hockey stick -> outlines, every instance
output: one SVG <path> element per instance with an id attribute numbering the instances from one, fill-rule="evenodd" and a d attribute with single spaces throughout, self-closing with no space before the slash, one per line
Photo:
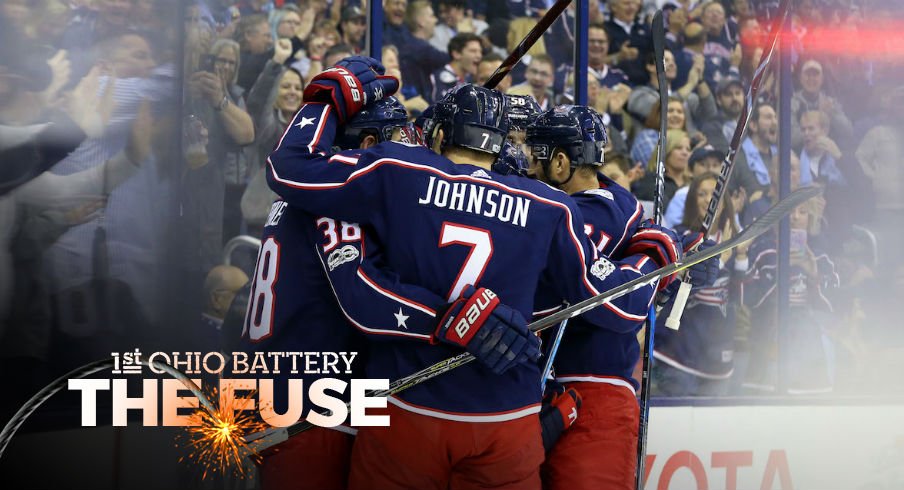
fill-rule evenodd
<path id="1" fill-rule="evenodd" d="M 542 373 L 541 374 L 541 393 L 545 390 L 547 380 L 552 370 L 555 358 L 565 332 L 569 320 L 565 318 L 559 326 L 549 350 L 547 354 L 547 359 Z"/>
<path id="2" fill-rule="evenodd" d="M 657 225 L 661 224 L 663 207 L 665 169 L 665 157 L 667 134 L 668 90 L 664 62 L 665 38 L 665 31 L 662 11 L 658 9 L 652 20 L 652 35 L 660 104 L 659 138 L 656 165 L 656 176 L 654 198 L 653 220 Z M 652 353 L 654 346 L 654 339 L 656 320 L 656 302 L 652 301 L 650 307 L 644 337 L 644 349 L 642 359 L 642 372 L 637 454 L 636 469 L 636 489 L 643 489 L 643 480 L 647 438 L 647 421 L 649 413 L 649 402 L 651 386 Z"/>
<path id="3" fill-rule="evenodd" d="M 723 160 L 719 176 L 702 224 L 704 237 L 708 236 L 718 208 L 734 167 L 734 162 L 752 113 L 752 107 L 775 51 L 785 20 L 789 11 L 790 0 L 782 0 L 779 9 L 779 13 L 775 18 L 770 33 L 769 48 L 763 54 L 751 80 L 740 116 L 731 140 L 728 152 Z M 683 311 L 691 289 L 690 285 L 687 281 L 682 281 L 669 317 L 665 324 L 671 328 L 678 329 Z"/>
<path id="4" fill-rule="evenodd" d="M 567 7 L 571 2 L 571 0 L 557 0 L 517 46 L 514 49 L 494 72 L 484 85 L 487 88 L 495 88 L 498 84 L 517 64 L 521 59 L 533 46 L 536 42 Z"/>
<path id="5" fill-rule="evenodd" d="M 603 304 L 611 302 L 632 292 L 655 283 L 661 278 L 687 269 L 692 266 L 753 240 L 770 229 L 797 206 L 820 193 L 822 189 L 815 187 L 800 188 L 772 207 L 751 225 L 738 235 L 717 245 L 687 256 L 676 262 L 568 307 L 532 323 L 528 327 L 532 332 L 537 333 L 571 318 L 575 317 Z M 466 352 L 459 354 L 392 382 L 388 389 L 375 391 L 368 396 L 385 397 L 397 394 L 407 389 L 475 360 L 474 356 Z M 245 442 L 254 443 L 257 451 L 268 448 L 304 431 L 311 429 L 315 426 L 307 421 L 301 421 L 287 427 L 274 428 L 245 436 Z"/>
<path id="6" fill-rule="evenodd" d="M 17 411 L 0 432 L 0 458 L 14 435 L 29 417 L 45 402 L 68 385 L 69 380 L 85 378 L 102 371 L 113 368 L 117 365 L 114 357 L 97 361 L 81 366 L 58 378 L 43 388 L 33 396 Z M 144 365 L 151 365 L 165 372 L 175 379 L 181 381 L 199 400 L 205 409 L 212 413 L 216 412 L 215 408 L 193 381 L 180 371 L 165 363 L 157 361 L 149 362 L 142 358 L 139 362 Z"/>
<path id="7" fill-rule="evenodd" d="M 515 66 L 558 17 L 570 4 L 572 0 L 557 0 L 494 72 L 483 86 L 487 88 L 495 88 L 498 84 Z M 255 449 L 259 451 L 280 443 L 297 434 L 313 427 L 310 423 L 303 421 L 284 428 L 275 428 L 246 436 L 244 440 L 248 443 L 255 442 Z M 408 384 L 426 370 L 399 379 L 392 384 L 389 389 L 378 393 L 374 396 L 386 396 L 379 393 L 393 394 L 425 381 L 425 379 Z M 471 355 L 465 352 L 447 360 L 436 364 L 426 369 L 439 369 L 446 366 L 451 366 L 437 374 L 461 365 L 456 363 Z M 469 362 L 475 358 L 471 357 L 463 363 Z M 549 359 L 554 358 L 554 352 Z"/>

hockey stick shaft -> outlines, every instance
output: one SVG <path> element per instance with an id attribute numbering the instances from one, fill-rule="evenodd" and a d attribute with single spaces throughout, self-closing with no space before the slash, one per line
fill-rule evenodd
<path id="1" fill-rule="evenodd" d="M 85 378 L 102 371 L 115 368 L 117 364 L 113 357 L 92 362 L 75 369 L 58 378 L 43 388 L 25 403 L 19 409 L 7 423 L 0 432 L 0 459 L 14 435 L 29 417 L 45 402 L 68 385 L 69 380 Z M 142 358 L 139 362 L 144 365 L 153 366 L 165 372 L 175 379 L 179 380 L 189 390 L 196 396 L 205 409 L 211 413 L 215 413 L 215 408 L 193 381 L 180 371 L 165 363 L 157 361 L 148 361 Z"/>
<path id="2" fill-rule="evenodd" d="M 706 213 L 704 217 L 701 231 L 707 236 L 715 219 L 716 213 L 732 173 L 736 157 L 752 113 L 752 107 L 775 51 L 789 8 L 790 0 L 782 0 L 778 13 L 771 28 L 768 49 L 764 51 L 752 78 L 742 109 L 741 113 L 730 143 L 728 151 L 723 161 L 713 194 L 708 205 Z M 680 319 L 691 290 L 690 285 L 684 280 L 676 296 L 675 304 L 665 324 L 670 328 L 679 329 Z"/>
<path id="3" fill-rule="evenodd" d="M 662 11 L 658 10 L 652 20 L 652 35 L 660 104 L 659 137 L 656 164 L 656 177 L 654 197 L 654 215 L 653 219 L 656 224 L 661 224 L 663 209 L 665 171 L 665 158 L 667 134 L 667 116 L 668 102 L 667 81 L 664 63 L 665 39 L 665 31 Z M 652 301 L 644 332 L 644 346 L 642 358 L 642 371 L 637 453 L 636 460 L 636 489 L 641 490 L 643 486 L 643 480 L 647 438 L 647 423 L 649 412 L 649 402 L 651 386 L 652 350 L 653 352 L 656 320 L 655 301 Z"/>
<path id="4" fill-rule="evenodd" d="M 556 356 L 568 323 L 568 319 L 562 321 L 556 333 L 548 353 L 546 363 L 541 374 L 541 392 L 544 390 L 549 376 L 552 371 L 554 362 Z"/>
<path id="5" fill-rule="evenodd" d="M 753 105 L 767 70 L 771 62 L 789 10 L 790 0 L 782 0 L 779 9 L 779 13 L 775 19 L 770 32 L 770 40 L 768 44 L 768 49 L 764 51 L 752 78 L 745 99 L 740 117 L 729 145 L 729 150 L 724 159 L 722 165 L 715 189 L 709 203 L 703 222 L 703 234 L 707 235 L 714 221 L 718 207 L 733 171 L 735 159 L 748 125 L 752 112 Z"/>
<path id="6" fill-rule="evenodd" d="M 570 306 L 532 323 L 528 327 L 530 331 L 536 333 L 547 329 L 566 320 L 582 314 L 605 303 L 611 302 L 643 287 L 654 284 L 662 277 L 679 272 L 757 238 L 776 224 L 794 208 L 822 192 L 818 187 L 805 187 L 797 190 L 771 208 L 749 227 L 738 235 L 717 245 L 688 256 L 679 261 L 637 278 L 605 292 Z M 393 395 L 468 363 L 475 359 L 470 353 L 464 352 L 390 383 L 389 389 L 376 391 L 368 396 L 381 397 Z M 261 441 L 255 445 L 257 450 L 265 449 L 285 440 L 290 437 L 314 427 L 309 421 L 301 421 L 287 427 L 270 429 L 245 437 L 246 442 Z"/>
<path id="7" fill-rule="evenodd" d="M 521 59 L 533 46 L 559 16 L 568 6 L 572 0 L 557 0 L 546 13 L 528 33 L 525 37 L 514 49 L 494 72 L 484 85 L 487 88 L 495 88 L 502 79 L 509 74 Z"/>

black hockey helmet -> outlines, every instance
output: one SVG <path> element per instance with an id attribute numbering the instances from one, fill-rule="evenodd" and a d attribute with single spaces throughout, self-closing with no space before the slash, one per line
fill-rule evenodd
<path id="1" fill-rule="evenodd" d="M 391 141 L 393 129 L 405 127 L 408 123 L 406 108 L 394 97 L 390 96 L 376 101 L 366 106 L 359 112 L 346 124 L 340 128 L 335 140 L 335 145 L 342 150 L 359 149 L 364 136 L 371 135 L 375 136 L 378 142 Z"/>
<path id="2" fill-rule="evenodd" d="M 541 111 L 540 106 L 532 96 L 526 95 L 510 95 L 506 94 L 506 112 L 509 122 L 510 130 L 524 131 L 528 124 L 534 121 Z"/>
<path id="3" fill-rule="evenodd" d="M 448 145 L 458 146 L 494 155 L 500 154 L 508 131 L 508 122 L 505 116 L 505 96 L 498 91 L 471 84 L 464 84 L 454 88 L 439 102 L 435 104 L 432 118 L 433 126 L 429 133 L 425 132 L 426 141 L 429 147 L 433 147 L 435 126 L 441 126 L 444 135 L 440 148 L 444 148 Z"/>
<path id="4" fill-rule="evenodd" d="M 562 149 L 570 159 L 572 166 L 590 165 L 599 166 L 603 165 L 604 149 L 608 140 L 603 118 L 593 109 L 586 106 L 562 105 L 541 113 L 534 122 L 527 126 L 526 141 L 531 150 L 531 155 L 542 161 L 550 161 L 555 149 Z"/>

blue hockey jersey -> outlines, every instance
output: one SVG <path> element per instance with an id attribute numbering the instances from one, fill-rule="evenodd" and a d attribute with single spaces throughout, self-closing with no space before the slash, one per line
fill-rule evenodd
<path id="1" fill-rule="evenodd" d="M 454 163 L 423 147 L 398 143 L 383 143 L 358 154 L 327 154 L 336 132 L 336 116 L 327 104 L 307 104 L 301 108 L 268 161 L 267 178 L 272 189 L 292 204 L 311 212 L 369 225 L 382 245 L 384 259 L 404 283 L 418 284 L 449 301 L 456 299 L 468 283 L 493 289 L 505 303 L 530 317 L 539 280 L 550 282 L 558 296 L 573 304 L 655 269 L 656 265 L 635 256 L 631 262 L 641 269 L 613 267 L 607 259 L 597 257 L 584 232 L 582 214 L 570 197 L 544 184 L 520 177 L 500 175 L 476 166 Z M 494 421 L 518 418 L 539 411 L 539 367 L 525 365 L 498 376 L 473 363 L 404 392 L 390 401 L 407 410 L 453 420 Z M 368 376 L 395 379 L 461 352 L 446 345 L 428 345 L 401 338 L 383 343 L 369 353 Z M 600 325 L 628 319 L 638 322 L 645 318 L 647 303 L 629 295 L 585 314 L 587 320 Z"/>
<path id="2" fill-rule="evenodd" d="M 607 328 L 599 328 L 578 317 L 571 320 L 562 341 L 554 364 L 556 379 L 561 382 L 588 381 L 639 387 L 631 375 L 639 357 L 639 346 L 635 335 L 644 322 L 625 320 Z M 585 220 L 585 231 L 599 254 L 615 258 L 620 258 L 629 239 L 635 233 L 644 213 L 642 207 L 632 194 L 607 177 L 600 174 L 600 189 L 580 192 L 572 195 L 581 210 Z M 653 290 L 643 288 L 630 294 L 638 295 L 638 301 L 652 302 Z M 628 263 L 621 268 L 637 267 Z"/>

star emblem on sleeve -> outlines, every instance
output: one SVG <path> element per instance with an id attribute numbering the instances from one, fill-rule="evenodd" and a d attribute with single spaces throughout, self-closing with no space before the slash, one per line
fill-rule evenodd
<path id="1" fill-rule="evenodd" d="M 408 328 L 406 323 L 409 317 L 410 316 L 406 315 L 405 316 L 400 306 L 398 313 L 394 313 L 395 318 L 397 322 L 397 328 L 403 328 L 407 330 Z"/>
<path id="2" fill-rule="evenodd" d="M 302 116 L 301 121 L 295 126 L 302 130 L 305 126 L 309 125 L 313 125 L 315 121 L 315 118 L 310 118 Z"/>

